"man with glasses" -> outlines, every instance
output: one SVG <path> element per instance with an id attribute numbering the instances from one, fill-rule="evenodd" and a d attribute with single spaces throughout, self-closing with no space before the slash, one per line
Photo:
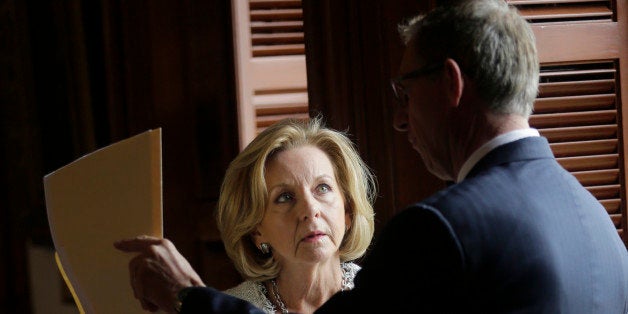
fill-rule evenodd
<path id="1" fill-rule="evenodd" d="M 400 28 L 406 46 L 398 76 L 391 81 L 396 103 L 393 125 L 398 131 L 406 132 L 410 143 L 421 156 L 428 170 L 439 178 L 454 183 L 443 190 L 403 211 L 390 221 L 356 279 L 356 289 L 345 296 L 336 295 L 321 308 L 320 312 L 342 309 L 349 312 L 358 303 L 363 311 L 373 308 L 395 312 L 451 313 L 628 313 L 628 253 L 605 209 L 577 180 L 557 163 L 546 139 L 527 124 L 538 90 L 539 66 L 534 35 L 528 23 L 503 0 L 459 1 L 459 5 L 440 8 L 423 17 L 417 17 Z M 366 301 L 380 299 L 392 302 Z"/>
<path id="2" fill-rule="evenodd" d="M 358 273 L 353 290 L 337 293 L 316 312 L 325 313 L 628 313 L 628 253 L 604 208 L 577 180 L 557 163 L 546 139 L 528 125 L 528 120 L 537 94 L 539 71 L 534 35 L 527 22 L 502 0 L 469 0 L 437 9 L 425 16 L 419 16 L 400 28 L 407 47 L 402 60 L 398 77 L 390 81 L 397 101 L 393 124 L 398 131 L 406 132 L 410 143 L 434 175 L 453 184 L 398 214 L 385 227 Z M 211 288 L 184 288 L 182 313 L 255 313 L 259 311 L 246 302 L 227 296 Z"/>

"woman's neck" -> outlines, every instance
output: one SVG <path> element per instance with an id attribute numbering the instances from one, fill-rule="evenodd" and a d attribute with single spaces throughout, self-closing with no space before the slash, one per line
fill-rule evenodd
<path id="1" fill-rule="evenodd" d="M 269 290 L 274 292 L 269 294 L 276 299 L 278 296 L 290 312 L 307 313 L 312 313 L 330 298 L 334 294 L 342 289 L 343 273 L 339 260 L 314 267 L 284 267 L 276 279 L 276 287 L 267 287 Z M 277 309 L 280 310 L 278 306 L 280 304 L 279 300 L 273 300 Z"/>

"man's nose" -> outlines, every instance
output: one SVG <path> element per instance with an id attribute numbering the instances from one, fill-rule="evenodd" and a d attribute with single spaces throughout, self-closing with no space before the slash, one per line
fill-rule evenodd
<path id="1" fill-rule="evenodd" d="M 394 110 L 393 117 L 393 127 L 398 131 L 403 132 L 407 131 L 408 123 L 407 107 L 408 106 L 404 107 L 397 106 Z"/>

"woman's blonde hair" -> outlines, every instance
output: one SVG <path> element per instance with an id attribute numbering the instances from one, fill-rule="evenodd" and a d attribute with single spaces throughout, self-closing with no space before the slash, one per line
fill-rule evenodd
<path id="1" fill-rule="evenodd" d="M 263 131 L 231 162 L 226 172 L 222 185 L 216 215 L 217 225 L 227 253 L 234 263 L 237 269 L 246 280 L 261 281 L 276 277 L 280 269 L 277 263 L 271 256 L 262 254 L 255 245 L 251 235 L 263 219 L 269 195 L 265 183 L 265 165 L 272 155 L 278 152 L 306 145 L 312 145 L 322 150 L 329 157 L 345 200 L 345 210 L 351 214 L 351 225 L 340 246 L 340 258 L 343 262 L 357 259 L 364 255 L 373 237 L 374 231 L 374 215 L 373 204 L 377 191 L 375 177 L 360 157 L 351 140 L 342 132 L 326 128 L 319 116 L 306 121 L 288 119 L 277 122 Z"/>

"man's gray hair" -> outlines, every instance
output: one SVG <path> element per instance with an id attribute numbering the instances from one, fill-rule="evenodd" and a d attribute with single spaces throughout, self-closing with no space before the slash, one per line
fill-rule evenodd
<path id="1" fill-rule="evenodd" d="M 490 105 L 488 109 L 496 113 L 514 113 L 527 117 L 531 114 L 538 91 L 539 73 L 539 65 L 534 34 L 530 26 L 514 7 L 510 7 L 504 0 L 466 0 L 450 5 L 444 5 L 425 15 L 417 16 L 399 26 L 400 35 L 406 44 L 414 44 L 419 58 L 429 63 L 444 62 L 445 57 L 453 59 L 459 64 L 464 74 L 471 78 L 477 88 L 479 95 Z"/>

